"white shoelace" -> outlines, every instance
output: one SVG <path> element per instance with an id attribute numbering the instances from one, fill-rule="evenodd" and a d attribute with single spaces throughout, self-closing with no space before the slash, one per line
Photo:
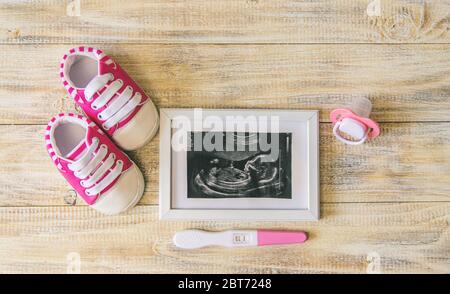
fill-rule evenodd
<path id="1" fill-rule="evenodd" d="M 111 72 L 94 78 L 85 89 L 85 96 L 88 101 L 92 101 L 94 94 L 107 85 L 108 82 L 112 81 L 107 87 L 104 92 L 99 95 L 91 105 L 92 110 L 97 110 L 107 105 L 105 109 L 98 114 L 98 119 L 104 122 L 102 127 L 107 130 L 114 126 L 129 115 L 141 102 L 142 96 L 138 91 L 133 95 L 133 88 L 128 85 L 121 93 L 117 93 L 124 83 L 121 79 L 115 79 Z"/>
<path id="2" fill-rule="evenodd" d="M 67 166 L 72 171 L 74 171 L 74 175 L 79 179 L 81 179 L 80 184 L 85 190 L 86 195 L 90 196 L 94 196 L 100 193 L 114 181 L 121 174 L 123 167 L 123 163 L 120 159 L 116 161 L 116 155 L 112 152 L 105 161 L 105 159 L 107 152 L 107 146 L 103 144 L 97 149 L 99 142 L 98 138 L 94 137 L 91 144 L 80 158 Z M 116 164 L 112 171 L 111 168 L 115 162 Z M 103 176 L 109 171 L 109 174 L 104 177 Z M 101 180 L 97 183 L 100 178 Z"/>

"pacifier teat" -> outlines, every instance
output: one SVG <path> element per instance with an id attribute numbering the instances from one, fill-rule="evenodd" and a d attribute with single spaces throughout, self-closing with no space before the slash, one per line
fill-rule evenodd
<path id="1" fill-rule="evenodd" d="M 352 112 L 361 117 L 368 118 L 371 112 L 372 108 L 372 104 L 370 100 L 368 98 L 364 97 L 358 97 L 353 99 L 351 104 L 349 108 Z"/>
<path id="2" fill-rule="evenodd" d="M 337 139 L 346 144 L 353 145 L 358 145 L 363 143 L 368 139 L 372 139 L 376 137 L 381 133 L 377 123 L 369 118 L 372 108 L 372 104 L 370 100 L 364 97 L 355 97 L 348 108 L 339 108 L 332 111 L 330 117 L 333 124 L 333 133 Z"/>

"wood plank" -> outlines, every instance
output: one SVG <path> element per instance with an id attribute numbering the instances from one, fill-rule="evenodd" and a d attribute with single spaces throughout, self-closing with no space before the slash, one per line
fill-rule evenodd
<path id="1" fill-rule="evenodd" d="M 367 13 L 368 5 L 377 1 L 367 0 L 312 0 L 308 1 L 282 0 L 218 0 L 129 1 L 111 0 L 27 1 L 7 0 L 0 3 L 0 43 L 78 43 L 107 42 L 145 43 L 158 42 L 261 43 L 378 43 L 382 42 L 403 43 L 449 42 L 450 38 L 448 27 L 450 0 L 382 0 L 379 12 Z"/>
<path id="2" fill-rule="evenodd" d="M 386 123 L 381 125 L 383 135 L 372 142 L 359 146 L 346 146 L 332 137 L 330 124 L 321 124 L 320 155 L 321 201 L 329 203 L 342 202 L 398 202 L 421 201 L 450 201 L 450 123 Z M 32 206 L 65 205 L 64 198 L 71 196 L 71 189 L 53 165 L 46 152 L 43 140 L 44 126 L 4 125 L 0 127 L 0 133 L 8 135 L 0 136 L 0 175 L 0 206 Z M 159 143 L 157 137 L 145 147 L 130 154 L 142 170 L 146 180 L 146 190 L 142 204 L 158 204 L 159 178 Z M 84 205 L 80 199 L 77 205 Z"/>
<path id="3" fill-rule="evenodd" d="M 158 107 L 252 108 L 311 109 L 321 109 L 321 121 L 328 121 L 329 111 L 336 107 L 349 104 L 354 96 L 364 95 L 370 98 L 374 105 L 372 117 L 379 121 L 449 121 L 450 105 L 450 45 L 224 45 L 182 45 L 107 45 L 101 46 L 118 61 L 154 100 Z M 59 45 L 4 45 L 0 53 L 0 124 L 46 124 L 49 117 L 59 112 L 73 109 L 73 103 L 67 96 L 58 77 L 58 62 L 69 46 Z"/>
<path id="4" fill-rule="evenodd" d="M 385 273 L 450 273 L 450 231 L 448 222 L 450 217 L 450 203 L 424 203 L 394 204 L 323 204 L 320 222 L 265 223 L 245 222 L 157 222 L 157 206 L 139 206 L 128 213 L 117 216 L 103 216 L 88 207 L 12 208 L 0 208 L 0 273 L 65 273 L 68 267 L 68 257 L 80 256 L 81 273 L 320 273 L 366 273 L 369 269 Z M 185 228 L 201 228 L 209 230 L 220 230 L 234 228 L 267 228 L 291 230 L 300 229 L 307 231 L 310 238 L 305 244 L 294 246 L 283 246 L 233 249 L 213 248 L 185 251 L 173 246 L 171 240 L 174 233 Z"/>

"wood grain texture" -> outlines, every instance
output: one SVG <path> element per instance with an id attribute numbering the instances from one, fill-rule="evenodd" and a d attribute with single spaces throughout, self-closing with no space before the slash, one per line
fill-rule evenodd
<path id="1" fill-rule="evenodd" d="M 331 136 L 331 124 L 321 124 L 320 133 L 320 161 L 321 199 L 322 203 L 351 202 L 397 202 L 420 201 L 450 201 L 450 123 L 382 123 L 382 136 L 371 142 L 357 147 L 344 145 Z M 11 126 L 0 126 L 0 133 L 9 135 L 0 137 L 0 175 L 0 206 L 32 206 L 65 205 L 64 198 L 70 196 L 71 189 L 53 165 L 46 152 L 43 142 L 44 126 L 33 126 L 13 125 Z M 159 143 L 157 137 L 146 146 L 130 155 L 142 170 L 146 181 L 145 194 L 141 204 L 158 204 L 159 164 Z M 84 205 L 80 199 L 77 205 Z"/>
<path id="2" fill-rule="evenodd" d="M 157 222 L 157 206 L 139 206 L 127 213 L 115 217 L 101 215 L 86 207 L 12 208 L 0 208 L 0 273 L 65 273 L 68 266 L 67 255 L 74 252 L 80 255 L 82 273 L 273 273 L 366 273 L 369 269 L 385 273 L 409 273 L 413 272 L 450 273 L 450 231 L 449 227 L 450 203 L 412 203 L 404 204 L 322 204 L 321 220 L 317 222 L 267 223 L 244 222 L 234 223 L 196 222 Z M 236 228 L 247 228 L 302 229 L 309 232 L 309 240 L 302 245 L 249 248 L 238 248 L 231 250 L 220 248 L 207 248 L 200 250 L 183 250 L 175 248 L 171 241 L 173 234 L 179 230 L 192 227 L 213 230 Z"/>
<path id="3" fill-rule="evenodd" d="M 101 46 L 121 64 L 152 98 L 159 107 L 251 108 L 310 109 L 321 109 L 321 121 L 329 121 L 329 110 L 350 103 L 353 97 L 360 95 L 368 96 L 373 102 L 373 118 L 381 122 L 398 121 L 450 121 L 450 45 L 430 45 L 182 45 L 107 45 Z M 67 96 L 58 76 L 59 59 L 70 47 L 63 45 L 4 45 L 0 53 L 0 124 L 46 124 L 48 119 L 56 113 L 74 109 L 73 102 Z"/>
<path id="4" fill-rule="evenodd" d="M 367 15 L 367 7 L 373 0 L 329 0 L 325 1 L 313 0 L 308 1 L 282 0 L 195 0 L 149 1 L 143 0 L 133 1 L 109 0 L 27 1 L 7 0 L 0 3 L 0 43 L 57 43 L 110 42 L 142 43 L 161 42 L 258 43 L 378 43 L 382 42 L 399 43 L 420 43 L 433 42 L 448 43 L 450 39 L 449 29 L 449 14 L 450 0 L 381 0 L 380 12 Z"/>
<path id="5" fill-rule="evenodd" d="M 52 0 L 32 1 L 4 0 L 0 5 L 0 273 L 66 273 L 71 252 L 81 255 L 81 273 L 364 273 L 370 271 L 389 273 L 450 273 L 450 0 L 381 0 L 380 14 L 368 16 L 366 10 L 371 0 L 156 0 L 152 1 L 88 0 Z M 320 109 L 320 129 L 321 220 L 316 222 L 270 223 L 244 222 L 160 222 L 157 215 L 159 166 L 157 137 L 145 147 L 129 154 L 145 174 L 146 190 L 140 205 L 126 213 L 112 217 L 103 216 L 78 201 L 75 207 L 68 207 L 65 202 L 73 192 L 54 167 L 44 148 L 43 134 L 48 118 L 59 112 L 76 110 L 59 82 L 59 59 L 70 47 L 83 44 L 98 46 L 119 62 L 153 99 L 158 107 Z M 171 244 L 172 234 L 187 227 L 217 230 L 239 228 L 303 229 L 309 232 L 311 240 L 300 246 L 228 249 L 210 248 L 197 251 L 181 251 Z M 343 145 L 332 138 L 328 115 L 332 108 L 348 104 L 352 98 L 360 95 L 369 97 L 374 103 L 372 117 L 381 122 L 382 135 L 373 141 L 357 147 Z"/>

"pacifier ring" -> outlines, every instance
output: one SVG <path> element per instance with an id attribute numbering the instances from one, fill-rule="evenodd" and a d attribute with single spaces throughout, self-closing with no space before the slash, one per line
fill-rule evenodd
<path id="1" fill-rule="evenodd" d="M 341 135 L 341 132 L 339 131 L 339 127 L 341 124 L 341 122 L 339 122 L 335 124 L 333 128 L 333 133 L 336 138 L 340 141 L 346 144 L 351 145 L 358 145 L 362 144 L 367 140 L 368 136 L 368 131 L 366 131 L 364 136 L 359 141 L 355 141 L 347 139 Z"/>

